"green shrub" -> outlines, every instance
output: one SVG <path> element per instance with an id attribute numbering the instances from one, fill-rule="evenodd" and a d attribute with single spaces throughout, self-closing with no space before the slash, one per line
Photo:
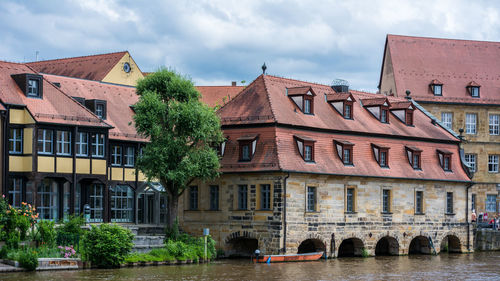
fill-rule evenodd
<path id="1" fill-rule="evenodd" d="M 20 266 L 28 270 L 29 271 L 35 271 L 38 266 L 38 258 L 37 254 L 34 250 L 28 249 L 27 251 L 23 251 L 19 256 L 19 262 Z"/>
<path id="2" fill-rule="evenodd" d="M 151 250 L 149 254 L 152 256 L 158 257 L 162 260 L 160 261 L 170 261 L 176 259 L 164 248 L 159 248 Z"/>
<path id="3" fill-rule="evenodd" d="M 17 249 L 19 246 L 20 238 L 20 234 L 18 231 L 14 230 L 10 231 L 8 231 L 6 235 L 5 244 L 6 247 L 12 249 Z"/>
<path id="4" fill-rule="evenodd" d="M 125 258 L 131 250 L 133 246 L 132 240 L 134 236 L 129 230 L 114 224 L 102 224 L 99 226 L 93 226 L 83 237 L 83 246 L 84 256 L 86 260 L 90 261 L 92 265 L 101 268 L 110 268 L 117 267 L 126 260 Z"/>
<path id="5" fill-rule="evenodd" d="M 170 240 L 176 241 L 179 240 L 180 235 L 178 223 L 178 220 L 177 217 L 172 227 L 168 227 L 168 225 L 165 230 L 165 243 L 169 241 Z"/>
<path id="6" fill-rule="evenodd" d="M 364 248 L 362 248 L 362 252 L 361 254 L 363 258 L 369 257 L 370 256 L 368 250 Z"/>
<path id="7" fill-rule="evenodd" d="M 79 242 L 80 238 L 83 233 L 83 229 L 80 228 L 85 222 L 83 216 L 75 216 L 71 215 L 61 226 L 57 228 L 57 234 L 56 239 L 57 245 L 66 246 L 75 246 L 75 249 L 79 250 Z"/>
<path id="8" fill-rule="evenodd" d="M 53 221 L 43 220 L 39 222 L 38 221 L 37 227 L 39 235 L 37 237 L 39 243 L 48 247 L 54 247 L 56 243 L 56 239 L 57 233 L 55 228 L 55 224 Z"/>
<path id="9" fill-rule="evenodd" d="M 7 258 L 8 251 L 8 247 L 4 246 L 2 248 L 1 246 L 0 253 L 0 259 L 4 259 Z"/>

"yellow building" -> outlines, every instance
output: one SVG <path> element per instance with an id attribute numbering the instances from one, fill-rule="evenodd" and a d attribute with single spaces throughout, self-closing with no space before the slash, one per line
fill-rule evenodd
<path id="1" fill-rule="evenodd" d="M 404 97 L 409 90 L 410 96 L 438 119 L 440 125 L 463 137 L 464 160 L 475 174 L 473 178 L 474 184 L 472 191 L 472 208 L 476 213 L 487 212 L 492 218 L 492 213 L 498 213 L 498 191 L 500 187 L 500 99 L 498 95 L 500 88 L 498 61 L 500 57 L 500 43 L 464 40 L 443 39 L 387 35 L 379 85 L 380 92 L 385 95 Z"/>

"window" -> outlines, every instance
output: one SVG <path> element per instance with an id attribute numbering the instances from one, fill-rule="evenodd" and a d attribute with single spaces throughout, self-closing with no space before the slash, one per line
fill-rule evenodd
<path id="1" fill-rule="evenodd" d="M 315 94 L 311 87 L 302 87 L 286 88 L 286 94 L 297 107 L 305 114 L 314 114 L 314 98 Z"/>
<path id="2" fill-rule="evenodd" d="M 415 213 L 418 214 L 423 214 L 423 191 L 416 191 L 415 196 Z"/>
<path id="3" fill-rule="evenodd" d="M 312 139 L 307 137 L 301 136 L 294 136 L 294 139 L 296 143 L 297 147 L 299 153 L 306 162 L 314 162 L 314 144 L 315 140 Z"/>
<path id="4" fill-rule="evenodd" d="M 238 188 L 238 209 L 241 210 L 247 210 L 248 208 L 247 203 L 248 205 L 248 190 L 247 185 L 239 185 Z"/>
<path id="5" fill-rule="evenodd" d="M 342 93 L 329 94 L 325 96 L 327 102 L 342 116 L 346 119 L 351 120 L 353 119 L 353 104 L 355 100 L 351 93 L 344 92 Z"/>
<path id="6" fill-rule="evenodd" d="M 453 113 L 449 112 L 442 112 L 441 115 L 441 119 L 442 123 L 446 128 L 451 129 L 452 129 L 453 117 Z"/>
<path id="7" fill-rule="evenodd" d="M 499 156 L 497 155 L 488 155 L 488 171 L 491 173 L 498 173 Z"/>
<path id="8" fill-rule="evenodd" d="M 114 166 L 120 166 L 122 163 L 122 147 L 117 145 L 113 145 L 111 149 L 112 149 L 111 154 L 111 164 Z"/>
<path id="9" fill-rule="evenodd" d="M 309 99 L 304 99 L 304 113 L 309 114 L 311 114 L 311 100 Z"/>
<path id="10" fill-rule="evenodd" d="M 110 187 L 111 195 L 111 222 L 133 222 L 134 190 L 133 192 L 132 188 L 126 185 L 118 185 L 114 187 Z"/>
<path id="11" fill-rule="evenodd" d="M 76 155 L 79 156 L 88 156 L 88 133 L 80 132 L 78 134 L 77 132 L 76 147 Z"/>
<path id="12" fill-rule="evenodd" d="M 452 152 L 444 150 L 437 150 L 440 166 L 442 167 L 444 171 L 451 171 L 452 169 L 451 161 L 452 153 Z"/>
<path id="13" fill-rule="evenodd" d="M 95 114 L 102 119 L 103 119 L 104 115 L 104 104 L 100 103 L 96 103 Z"/>
<path id="14" fill-rule="evenodd" d="M 268 184 L 262 184 L 264 185 L 260 185 L 260 192 L 261 190 L 260 198 L 261 196 L 260 209 L 263 210 L 270 210 L 271 208 L 271 186 Z"/>
<path id="15" fill-rule="evenodd" d="M 500 115 L 498 114 L 493 114 L 489 115 L 489 134 L 492 135 L 499 135 L 500 133 Z"/>
<path id="16" fill-rule="evenodd" d="M 346 211 L 347 213 L 351 213 L 355 211 L 355 190 L 354 188 L 347 188 L 346 191 Z"/>
<path id="17" fill-rule="evenodd" d="M 391 209 L 391 191 L 387 189 L 384 189 L 382 195 L 382 212 L 385 213 L 390 213 Z"/>
<path id="18" fill-rule="evenodd" d="M 42 181 L 38 187 L 37 197 L 39 204 L 36 208 L 39 214 L 39 218 L 45 220 L 58 220 L 59 216 L 58 217 L 59 211 L 58 213 L 60 202 L 59 204 L 59 199 L 58 184 L 55 180 L 46 179 Z"/>
<path id="19" fill-rule="evenodd" d="M 105 138 L 104 134 L 93 134 L 92 137 L 92 156 L 95 157 L 104 157 L 105 153 L 105 148 L 104 141 L 105 143 Z"/>
<path id="20" fill-rule="evenodd" d="M 453 192 L 447 192 L 446 195 L 446 213 L 449 214 L 453 214 Z"/>
<path id="21" fill-rule="evenodd" d="M 381 108 L 380 115 L 380 121 L 383 123 L 388 123 L 388 110 L 386 109 Z"/>
<path id="22" fill-rule="evenodd" d="M 466 87 L 469 92 L 469 93 L 472 97 L 479 98 L 480 96 L 480 86 L 475 82 L 473 81 L 469 83 L 467 87 Z"/>
<path id="23" fill-rule="evenodd" d="M 316 187 L 307 186 L 307 212 L 316 212 L 317 208 L 316 207 Z"/>
<path id="24" fill-rule="evenodd" d="M 90 193 L 89 197 L 90 203 L 90 222 L 102 222 L 103 220 L 103 203 L 104 185 L 102 184 L 92 184 L 90 187 Z"/>
<path id="25" fill-rule="evenodd" d="M 406 149 L 408 160 L 411 167 L 416 170 L 421 169 L 421 154 L 422 150 L 418 148 L 410 146 L 407 146 Z"/>
<path id="26" fill-rule="evenodd" d="M 38 142 L 37 140 L 38 152 L 40 154 L 52 154 L 53 152 L 52 148 L 53 136 L 53 132 L 52 130 L 42 129 L 38 129 Z"/>
<path id="27" fill-rule="evenodd" d="M 125 166 L 129 167 L 133 167 L 134 165 L 134 156 L 135 151 L 134 147 L 127 147 L 125 150 L 125 154 L 124 158 L 125 162 Z"/>
<path id="28" fill-rule="evenodd" d="M 345 102 L 344 109 L 344 118 L 347 119 L 352 119 L 352 102 L 350 103 Z"/>
<path id="29" fill-rule="evenodd" d="M 387 168 L 389 167 L 389 147 L 382 147 L 375 145 L 372 144 L 372 148 L 375 159 L 378 162 L 380 167 Z"/>
<path id="30" fill-rule="evenodd" d="M 23 129 L 19 128 L 12 128 L 11 130 L 10 128 L 9 141 L 9 152 L 12 154 L 21 154 L 23 151 L 23 147 L 22 149 L 23 143 Z"/>
<path id="31" fill-rule="evenodd" d="M 30 97 L 39 97 L 39 82 L 41 82 L 37 79 L 29 79 L 28 82 L 27 96 Z"/>
<path id="32" fill-rule="evenodd" d="M 249 135 L 238 138 L 239 146 L 239 152 L 240 156 L 239 161 L 251 161 L 256 150 L 256 146 L 257 140 L 258 135 Z"/>
<path id="33" fill-rule="evenodd" d="M 219 210 L 219 186 L 217 185 L 210 185 L 210 210 L 217 211 L 215 210 Z"/>
<path id="34" fill-rule="evenodd" d="M 12 207 L 19 208 L 21 208 L 23 183 L 22 178 L 18 178 L 14 177 L 15 178 L 9 178 L 8 193 L 7 191 L 8 202 Z"/>
<path id="35" fill-rule="evenodd" d="M 189 210 L 197 210 L 198 208 L 198 186 L 190 186 L 189 191 Z"/>
<path id="36" fill-rule="evenodd" d="M 477 120 L 477 114 L 473 113 L 467 113 L 466 116 L 466 134 L 476 134 Z"/>
<path id="37" fill-rule="evenodd" d="M 354 144 L 347 141 L 338 140 L 334 140 L 334 145 L 336 149 L 339 159 L 341 160 L 344 165 L 352 165 L 353 163 L 353 148 Z"/>
<path id="38" fill-rule="evenodd" d="M 442 85 L 443 85 L 439 80 L 435 79 L 434 80 L 430 82 L 432 83 L 430 85 L 432 93 L 436 96 L 442 96 Z"/>
<path id="39" fill-rule="evenodd" d="M 57 154 L 60 155 L 70 155 L 71 153 L 71 132 L 65 131 L 57 131 Z"/>
<path id="40" fill-rule="evenodd" d="M 465 154 L 465 163 L 470 167 L 470 171 L 472 172 L 476 172 L 476 154 Z"/>
<path id="41" fill-rule="evenodd" d="M 471 210 L 475 211 L 476 207 L 476 194 L 471 194 Z"/>
<path id="42" fill-rule="evenodd" d="M 488 194 L 486 198 L 486 209 L 484 209 L 488 212 L 496 212 L 496 198 L 497 196 L 493 194 Z"/>

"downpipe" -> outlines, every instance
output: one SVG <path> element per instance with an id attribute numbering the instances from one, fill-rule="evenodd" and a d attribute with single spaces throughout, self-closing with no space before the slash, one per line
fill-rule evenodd
<path id="1" fill-rule="evenodd" d="M 286 248 L 287 228 L 287 219 L 286 215 L 287 197 L 286 198 L 287 190 L 287 179 L 289 178 L 290 174 L 290 172 L 288 172 L 287 176 L 284 177 L 283 192 L 284 196 L 283 203 L 283 226 L 284 230 L 283 239 L 283 247 L 282 249 L 283 253 L 286 253 Z"/>
<path id="2" fill-rule="evenodd" d="M 474 184 L 472 181 L 466 188 L 466 213 L 467 233 L 467 251 L 470 252 L 470 230 L 469 213 L 469 199 L 468 201 L 469 195 L 469 190 Z"/>

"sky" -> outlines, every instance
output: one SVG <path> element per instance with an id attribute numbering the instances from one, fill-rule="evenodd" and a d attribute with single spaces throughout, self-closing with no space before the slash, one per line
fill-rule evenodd
<path id="1" fill-rule="evenodd" d="M 206 1 L 170 0 L 129 1 L 109 0 L 64 1 L 48 0 L 17 1 L 1 0 L 0 5 L 0 60 L 22 62 L 97 54 L 128 50 L 143 72 L 154 71 L 161 67 L 168 67 L 192 78 L 196 85 L 230 85 L 232 81 L 246 81 L 245 86 L 262 73 L 261 65 L 266 62 L 268 74 L 331 85 L 334 79 L 346 79 L 354 90 L 376 91 L 380 72 L 386 35 L 391 34 L 475 40 L 500 41 L 500 1 L 440 0 L 429 1 L 377 0 L 355 1 L 280 1 L 239 0 L 235 1 L 213 0 Z"/>

